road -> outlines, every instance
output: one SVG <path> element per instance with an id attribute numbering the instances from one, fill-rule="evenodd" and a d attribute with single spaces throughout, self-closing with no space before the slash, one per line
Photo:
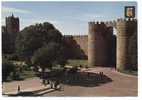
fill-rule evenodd
<path id="1" fill-rule="evenodd" d="M 61 91 L 56 90 L 47 88 L 50 86 L 45 86 L 41 84 L 41 80 L 40 79 L 35 77 L 36 78 L 27 79 L 23 81 L 19 81 L 7 82 L 3 83 L 3 94 L 16 94 L 17 92 L 17 88 L 19 84 L 22 92 L 26 92 L 31 93 L 29 92 L 33 93 L 33 90 L 37 95 L 38 96 L 137 96 L 138 94 L 138 80 L 137 76 L 128 75 L 126 74 L 120 73 L 111 68 L 97 67 L 95 68 L 90 68 L 86 71 L 94 73 L 104 72 L 102 73 L 113 81 L 102 83 L 96 86 L 94 85 L 88 85 L 86 86 L 78 84 L 79 85 L 70 85 L 66 84 L 62 85 L 62 87 Z M 30 96 L 32 96 L 32 94 L 27 95 Z"/>

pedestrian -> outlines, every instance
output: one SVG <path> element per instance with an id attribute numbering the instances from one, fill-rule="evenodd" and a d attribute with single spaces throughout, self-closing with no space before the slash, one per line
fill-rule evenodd
<path id="1" fill-rule="evenodd" d="M 21 88 L 19 84 L 18 86 L 18 93 L 22 92 L 21 91 Z"/>

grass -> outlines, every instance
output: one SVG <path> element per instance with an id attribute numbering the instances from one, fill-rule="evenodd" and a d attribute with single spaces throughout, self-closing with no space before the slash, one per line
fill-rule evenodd
<path id="1" fill-rule="evenodd" d="M 67 61 L 67 65 L 75 66 L 79 66 L 80 65 L 84 67 L 88 65 L 88 60 L 84 60 L 76 59 L 71 59 Z"/>
<path id="2" fill-rule="evenodd" d="M 34 71 L 29 70 L 25 70 L 21 73 L 21 77 L 25 79 L 27 78 L 31 78 L 36 76 Z"/>
<path id="3" fill-rule="evenodd" d="M 14 80 L 18 81 L 23 80 L 29 78 L 35 77 L 36 76 L 34 71 L 28 70 L 23 70 L 20 74 L 19 72 L 19 77 L 15 77 L 15 79 L 12 78 L 12 75 L 8 76 L 7 80 L 5 81 L 7 82 L 16 81 Z"/>

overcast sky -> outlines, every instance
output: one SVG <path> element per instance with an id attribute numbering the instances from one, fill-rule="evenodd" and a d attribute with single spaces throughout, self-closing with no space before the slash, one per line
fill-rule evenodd
<path id="1" fill-rule="evenodd" d="M 137 6 L 136 2 L 2 2 L 2 25 L 5 25 L 5 18 L 6 16 L 10 16 L 13 12 L 14 16 L 21 18 L 20 19 L 20 29 L 22 29 L 25 27 L 36 23 L 49 22 L 55 25 L 56 28 L 64 34 L 70 34 L 74 35 L 83 34 L 87 34 L 88 32 L 88 21 L 108 21 L 115 20 L 118 18 L 124 18 L 124 6 Z"/>

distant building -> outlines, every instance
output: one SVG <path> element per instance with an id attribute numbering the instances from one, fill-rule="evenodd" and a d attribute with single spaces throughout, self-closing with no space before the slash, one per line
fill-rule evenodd
<path id="1" fill-rule="evenodd" d="M 6 22 L 6 26 L 2 26 L 2 52 L 7 54 L 11 53 L 14 53 L 15 49 L 15 41 L 17 34 L 19 31 L 19 18 L 18 17 L 14 17 L 13 13 L 11 16 L 6 17 L 5 22 L 6 20 L 5 24 Z"/>
<path id="2" fill-rule="evenodd" d="M 6 17 L 6 27 L 7 33 L 9 33 L 10 34 L 19 32 L 19 18 L 18 17 L 14 17 L 13 13 L 12 16 Z"/>

